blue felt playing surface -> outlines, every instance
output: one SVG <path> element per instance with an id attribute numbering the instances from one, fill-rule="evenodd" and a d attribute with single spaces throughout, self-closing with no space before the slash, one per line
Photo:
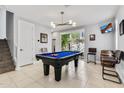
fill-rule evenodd
<path id="1" fill-rule="evenodd" d="M 62 58 L 68 56 L 74 55 L 80 52 L 75 51 L 77 52 L 73 51 L 63 51 L 61 52 L 50 53 L 40 54 L 43 56 L 55 58 Z M 58 54 L 55 56 L 51 55 L 53 54 Z"/>

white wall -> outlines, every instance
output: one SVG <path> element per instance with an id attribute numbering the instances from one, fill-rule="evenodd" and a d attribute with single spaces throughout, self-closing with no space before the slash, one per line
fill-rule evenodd
<path id="1" fill-rule="evenodd" d="M 41 53 L 41 48 L 47 48 L 48 50 L 48 52 L 52 52 L 52 44 L 51 46 L 52 42 L 52 35 L 50 29 L 44 27 L 38 24 L 36 24 L 35 27 L 35 53 Z M 40 33 L 44 33 L 48 34 L 48 43 L 41 43 L 37 41 L 40 40 Z"/>
<path id="2" fill-rule="evenodd" d="M 6 38 L 6 10 L 4 8 L 0 7 L 0 39 L 2 39 Z"/>
<path id="3" fill-rule="evenodd" d="M 116 35 L 117 33 L 116 38 L 116 43 L 117 49 L 124 51 L 124 35 L 120 36 L 119 33 L 119 24 L 124 18 L 124 6 L 121 6 L 117 14 L 116 18 L 115 22 L 116 20 Z M 124 84 L 124 60 L 122 60 L 121 63 L 116 66 L 116 70 L 117 70 Z"/>
<path id="4" fill-rule="evenodd" d="M 88 50 L 88 48 L 97 48 L 97 54 L 96 58 L 97 57 L 96 59 L 99 63 L 100 59 L 100 54 L 101 50 L 114 50 L 115 48 L 115 42 L 114 44 L 115 40 L 114 41 L 115 37 L 115 34 L 114 36 L 115 31 L 108 33 L 106 33 L 102 34 L 100 30 L 100 28 L 98 24 L 92 24 L 94 25 L 89 25 L 85 27 L 85 43 L 86 47 L 85 45 L 86 49 L 86 50 L 85 54 L 86 52 L 85 56 L 87 54 Z M 95 34 L 96 39 L 94 40 L 96 41 L 90 41 L 89 38 L 90 33 L 91 34 Z"/>
<path id="5" fill-rule="evenodd" d="M 14 14 L 10 12 L 7 11 L 6 14 L 6 35 L 8 43 L 11 53 L 12 56 L 14 56 L 13 43 L 14 45 Z"/>

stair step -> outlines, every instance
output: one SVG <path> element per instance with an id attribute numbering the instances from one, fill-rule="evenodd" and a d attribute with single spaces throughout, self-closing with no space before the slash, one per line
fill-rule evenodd
<path id="1" fill-rule="evenodd" d="M 0 43 L 6 43 L 8 41 L 4 39 L 0 39 Z"/>
<path id="2" fill-rule="evenodd" d="M 1 46 L 0 44 L 0 49 L 3 48 L 10 48 L 6 45 L 3 45 Z"/>
<path id="3" fill-rule="evenodd" d="M 7 45 L 9 44 L 6 42 L 0 42 L 0 46 Z"/>
<path id="4" fill-rule="evenodd" d="M 10 52 L 9 48 L 2 48 L 0 51 L 0 53 L 6 52 Z"/>
<path id="5" fill-rule="evenodd" d="M 4 62 L 0 62 L 0 68 L 4 68 L 5 67 L 14 65 L 14 63 L 11 59 L 10 63 L 9 61 L 7 62 L 8 61 Z"/>
<path id="6" fill-rule="evenodd" d="M 14 62 L 13 62 L 10 50 L 8 44 L 7 40 L 3 39 L 0 39 L 0 73 L 5 73 L 6 72 L 15 70 Z"/>
<path id="7" fill-rule="evenodd" d="M 12 53 L 8 52 L 4 51 L 6 52 L 2 52 L 1 51 L 2 55 L 6 56 L 4 55 L 12 55 L 10 54 Z"/>
<path id="8" fill-rule="evenodd" d="M 2 47 L 1 46 L 0 51 L 7 50 L 11 50 L 7 47 Z"/>
<path id="9" fill-rule="evenodd" d="M 0 44 L 5 43 L 7 43 L 7 41 L 0 41 Z"/>
<path id="10" fill-rule="evenodd" d="M 3 56 L 5 57 L 1 57 L 2 62 L 3 61 L 12 60 L 12 56 Z"/>
<path id="11" fill-rule="evenodd" d="M 0 47 L 2 47 L 7 46 L 8 48 L 8 43 L 6 42 L 2 43 L 0 43 Z"/>
<path id="12" fill-rule="evenodd" d="M 14 64 L 13 60 L 7 60 L 5 61 L 0 61 L 0 65 L 3 65 L 6 64 L 4 65 L 9 64 Z"/>
<path id="13" fill-rule="evenodd" d="M 3 73 L 13 71 L 15 70 L 15 66 L 13 65 L 9 66 L 7 66 L 3 68 L 0 68 L 0 74 Z"/>
<path id="14" fill-rule="evenodd" d="M 4 57 L 7 56 L 11 56 L 11 53 L 9 52 L 0 52 L 3 54 L 0 56 Z"/>
<path id="15" fill-rule="evenodd" d="M 7 53 L 9 54 L 4 54 L 0 57 L 3 59 L 6 59 L 7 57 L 7 59 L 11 57 L 11 54 Z"/>
<path id="16" fill-rule="evenodd" d="M 1 44 L 0 42 L 0 46 L 4 46 L 9 44 L 6 42 L 2 42 Z"/>
<path id="17" fill-rule="evenodd" d="M 3 62 L 1 63 L 0 61 L 0 68 L 4 68 L 8 66 L 13 66 L 15 64 L 12 62 L 8 63 L 10 62 Z"/>

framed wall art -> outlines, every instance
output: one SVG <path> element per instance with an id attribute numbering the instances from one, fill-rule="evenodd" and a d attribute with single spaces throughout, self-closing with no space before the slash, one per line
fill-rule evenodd
<path id="1" fill-rule="evenodd" d="M 90 41 L 94 41 L 95 39 L 95 34 L 90 34 L 89 37 Z"/>
<path id="2" fill-rule="evenodd" d="M 48 43 L 48 35 L 45 33 L 40 33 L 40 43 Z"/>

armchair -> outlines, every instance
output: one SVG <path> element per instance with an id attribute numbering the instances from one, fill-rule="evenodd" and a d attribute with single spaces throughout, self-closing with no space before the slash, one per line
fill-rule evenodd
<path id="1" fill-rule="evenodd" d="M 110 50 L 101 50 L 101 56 L 100 56 L 102 68 L 102 78 L 105 80 L 111 81 L 116 83 L 120 83 L 118 84 L 122 83 L 120 78 L 117 72 L 106 68 L 115 68 L 115 65 L 120 63 L 121 59 L 121 54 L 123 53 L 119 50 L 114 51 Z M 106 75 L 111 76 L 116 78 L 119 80 L 117 81 L 113 80 L 103 77 Z M 114 73 L 115 74 L 110 74 L 110 73 Z"/>

